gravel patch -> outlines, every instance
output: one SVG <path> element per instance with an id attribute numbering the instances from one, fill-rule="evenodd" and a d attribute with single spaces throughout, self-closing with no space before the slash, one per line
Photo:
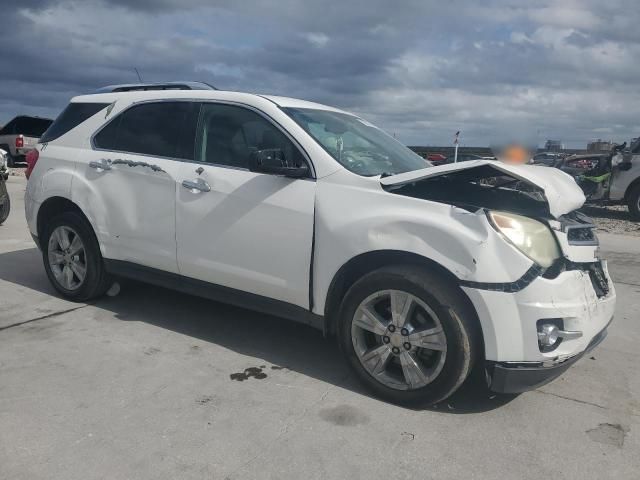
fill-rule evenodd
<path id="1" fill-rule="evenodd" d="M 9 168 L 9 175 L 12 176 L 24 177 L 25 175 L 25 170 L 27 170 L 23 167 L 18 167 L 16 168 Z"/>
<path id="2" fill-rule="evenodd" d="M 597 231 L 615 234 L 620 234 L 631 235 L 640 237 L 640 223 L 632 220 L 626 206 L 609 206 L 605 207 L 595 206 L 586 206 L 580 210 L 592 218 L 597 227 Z"/>

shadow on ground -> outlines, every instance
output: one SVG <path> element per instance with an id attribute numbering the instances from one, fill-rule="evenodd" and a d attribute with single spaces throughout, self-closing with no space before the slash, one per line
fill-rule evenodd
<path id="1" fill-rule="evenodd" d="M 335 341 L 324 338 L 321 332 L 305 325 L 157 287 L 127 280 L 122 282 L 121 294 L 113 298 L 104 297 L 96 302 L 95 306 L 111 312 L 118 320 L 143 322 L 221 346 L 256 359 L 254 364 L 245 367 L 256 367 L 267 362 L 364 395 L 368 395 L 351 373 L 342 356 Z M 48 294 L 54 294 L 42 267 L 40 252 L 35 248 L 0 254 L 0 279 Z M 482 412 L 497 408 L 511 401 L 516 396 L 496 395 L 488 390 L 480 373 L 475 372 L 451 398 L 429 409 L 437 412 L 458 414 Z"/>

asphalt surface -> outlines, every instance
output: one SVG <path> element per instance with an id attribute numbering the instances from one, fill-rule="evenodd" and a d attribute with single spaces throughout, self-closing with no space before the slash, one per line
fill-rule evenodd
<path id="1" fill-rule="evenodd" d="M 118 296 L 87 305 L 70 303 L 57 297 L 45 276 L 40 254 L 29 237 L 23 211 L 24 178 L 11 177 L 8 186 L 13 203 L 10 217 L 0 229 L 0 479 L 10 479 L 276 479 L 376 479 L 380 478 L 437 479 L 553 478 L 558 479 L 640 479 L 640 321 L 640 243 L 637 238 L 602 234 L 603 251 L 609 259 L 618 294 L 617 316 L 604 343 L 549 386 L 518 396 L 496 396 L 472 381 L 448 401 L 432 409 L 412 410 L 377 401 L 362 390 L 343 362 L 335 343 L 306 326 L 146 285 L 126 282 Z"/>

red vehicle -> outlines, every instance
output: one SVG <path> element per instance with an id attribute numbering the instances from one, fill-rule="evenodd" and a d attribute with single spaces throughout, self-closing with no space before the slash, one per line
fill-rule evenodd
<path id="1" fill-rule="evenodd" d="M 428 153 L 426 158 L 435 165 L 437 165 L 445 163 L 447 158 L 446 156 L 440 153 Z"/>

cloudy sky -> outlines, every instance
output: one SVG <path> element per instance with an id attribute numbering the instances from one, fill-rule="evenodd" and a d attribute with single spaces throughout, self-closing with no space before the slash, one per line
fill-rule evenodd
<path id="1" fill-rule="evenodd" d="M 71 97 L 108 84 L 136 81 L 135 66 L 145 81 L 204 80 L 224 89 L 292 96 L 334 105 L 362 115 L 411 145 L 449 145 L 456 130 L 462 130 L 463 145 L 488 145 L 507 136 L 528 136 L 535 139 L 560 138 L 570 147 L 583 147 L 587 141 L 598 137 L 622 141 L 640 135 L 640 11 L 635 0 L 482 0 L 310 1 L 278 0 L 0 0 L 0 124 L 21 112 L 55 117 Z"/>

